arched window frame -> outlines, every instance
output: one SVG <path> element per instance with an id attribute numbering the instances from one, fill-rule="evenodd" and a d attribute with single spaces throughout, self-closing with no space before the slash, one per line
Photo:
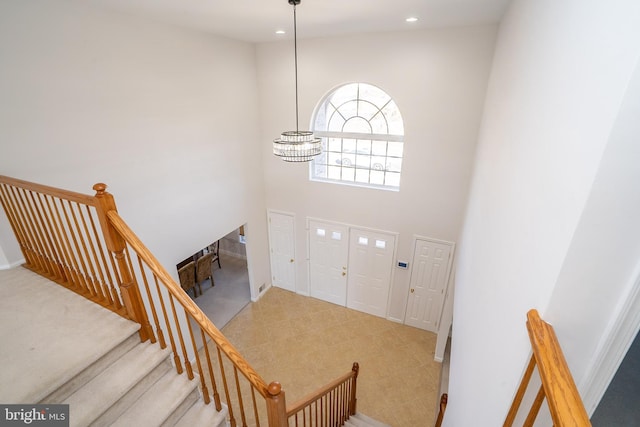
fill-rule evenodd
<path id="1" fill-rule="evenodd" d="M 392 97 L 378 87 L 370 84 L 358 82 L 345 84 L 334 89 L 322 98 L 314 111 L 311 121 L 311 128 L 315 135 L 322 138 L 323 152 L 310 163 L 310 180 L 398 191 L 400 186 L 401 167 L 404 148 L 404 127 L 401 114 Z"/>

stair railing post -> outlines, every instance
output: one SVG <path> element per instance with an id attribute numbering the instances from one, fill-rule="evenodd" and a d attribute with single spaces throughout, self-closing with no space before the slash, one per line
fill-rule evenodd
<path id="1" fill-rule="evenodd" d="M 288 422 L 286 410 L 285 393 L 280 383 L 278 382 L 273 382 L 268 385 L 268 391 L 269 395 L 266 400 L 267 402 L 267 407 L 268 427 L 288 427 Z"/>
<path id="2" fill-rule="evenodd" d="M 353 417 L 356 413 L 357 395 L 357 379 L 359 371 L 359 364 L 356 362 L 354 362 L 352 368 L 354 375 L 352 380 L 352 384 L 350 400 L 350 411 L 349 415 Z"/>
<path id="3" fill-rule="evenodd" d="M 126 242 L 118 232 L 111 224 L 107 216 L 108 211 L 117 211 L 114 198 L 110 193 L 106 192 L 107 185 L 102 183 L 97 183 L 92 187 L 96 192 L 95 196 L 97 203 L 96 209 L 108 250 L 114 254 L 121 282 L 120 287 L 121 296 L 128 315 L 131 319 L 141 325 L 139 333 L 142 342 L 151 338 L 153 334 L 139 289 L 129 268 L 125 254 Z"/>

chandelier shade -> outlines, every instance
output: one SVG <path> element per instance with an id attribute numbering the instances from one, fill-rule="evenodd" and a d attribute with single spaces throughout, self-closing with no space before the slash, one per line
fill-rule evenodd
<path id="1" fill-rule="evenodd" d="M 295 75 L 295 99 L 296 127 L 296 131 L 286 131 L 273 141 L 273 154 L 279 157 L 286 162 L 308 162 L 321 153 L 322 149 L 321 139 L 315 137 L 312 131 L 299 131 L 299 124 L 298 101 L 298 76 L 297 53 L 297 40 L 296 5 L 300 4 L 300 0 L 287 0 L 293 6 L 294 26 L 294 53 Z"/>
<path id="2" fill-rule="evenodd" d="M 320 154 L 322 149 L 321 139 L 314 137 L 313 133 L 309 131 L 286 131 L 281 134 L 281 136 L 273 141 L 273 154 L 282 158 L 282 160 L 289 162 L 306 162 L 311 160 L 316 156 Z"/>

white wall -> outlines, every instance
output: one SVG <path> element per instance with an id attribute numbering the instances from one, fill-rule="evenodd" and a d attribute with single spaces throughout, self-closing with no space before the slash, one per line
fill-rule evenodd
<path id="1" fill-rule="evenodd" d="M 619 216 L 602 206 L 610 197 L 621 207 L 637 211 L 638 193 L 636 171 L 631 173 L 625 156 L 638 156 L 630 141 L 640 136 L 639 130 L 619 121 L 624 96 L 638 93 L 627 88 L 640 52 L 640 6 L 634 1 L 597 2 L 534 0 L 515 0 L 501 23 L 481 127 L 477 157 L 458 260 L 449 397 L 445 426 L 494 426 L 502 423 L 530 351 L 524 322 L 527 309 L 536 308 L 552 320 L 567 351 L 568 362 L 580 384 L 604 328 L 611 316 L 620 297 L 628 290 L 630 272 L 635 270 L 640 253 L 636 242 L 627 241 L 637 237 L 637 228 L 626 214 Z M 609 243 L 626 243 L 613 249 Z"/>
<path id="2" fill-rule="evenodd" d="M 300 123 L 306 128 L 314 108 L 324 95 L 335 87 L 348 82 L 366 82 L 380 87 L 393 97 L 403 115 L 405 130 L 405 147 L 400 192 L 367 189 L 309 181 L 307 164 L 287 164 L 271 154 L 269 145 L 264 147 L 267 207 L 296 214 L 297 292 L 308 294 L 305 219 L 309 216 L 400 233 L 398 243 L 398 258 L 411 261 L 413 234 L 453 241 L 457 241 L 467 196 L 476 138 L 496 33 L 496 26 L 382 34 L 371 34 L 333 38 L 298 40 L 299 70 Z M 293 70 L 293 42 L 259 44 L 257 51 L 263 141 L 273 140 L 283 131 L 295 129 L 295 106 Z M 403 320 L 408 291 L 409 271 L 396 269 L 389 317 Z"/>
<path id="3" fill-rule="evenodd" d="M 268 251 L 258 120 L 255 48 L 250 44 L 179 29 L 64 1 L 41 0 L 33 1 L 8 0 L 0 3 L 0 168 L 1 174 L 91 194 L 94 182 L 105 182 L 116 199 L 120 213 L 167 269 L 177 277 L 175 263 L 247 222 L 251 281 L 255 289 L 269 278 Z M 8 258 L 15 253 L 13 237 L 3 233 L 0 244 Z"/>
<path id="4" fill-rule="evenodd" d="M 590 194 L 572 240 L 546 312 L 547 319 L 553 323 L 566 355 L 572 362 L 571 369 L 584 393 L 595 375 L 599 375 L 600 366 L 596 363 L 601 353 L 609 351 L 607 344 L 612 323 L 616 322 L 622 308 L 640 286 L 640 196 L 640 168 L 638 164 L 640 152 L 640 67 L 637 63 L 603 156 Z M 594 410 L 598 400 L 585 401 L 588 410 Z M 588 392 L 598 395 L 605 391 L 601 389 Z M 640 324 L 635 325 L 636 332 Z"/>

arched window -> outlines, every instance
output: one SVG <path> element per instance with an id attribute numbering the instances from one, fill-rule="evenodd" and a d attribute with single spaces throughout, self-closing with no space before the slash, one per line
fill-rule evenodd
<path id="1" fill-rule="evenodd" d="M 394 190 L 399 190 L 403 151 L 404 127 L 400 112 L 392 98 L 380 88 L 364 83 L 354 83 L 341 86 L 329 93 L 317 106 L 312 119 L 312 131 L 323 140 L 323 152 L 311 162 L 310 179 L 315 181 L 336 182 L 353 185 Z"/>

